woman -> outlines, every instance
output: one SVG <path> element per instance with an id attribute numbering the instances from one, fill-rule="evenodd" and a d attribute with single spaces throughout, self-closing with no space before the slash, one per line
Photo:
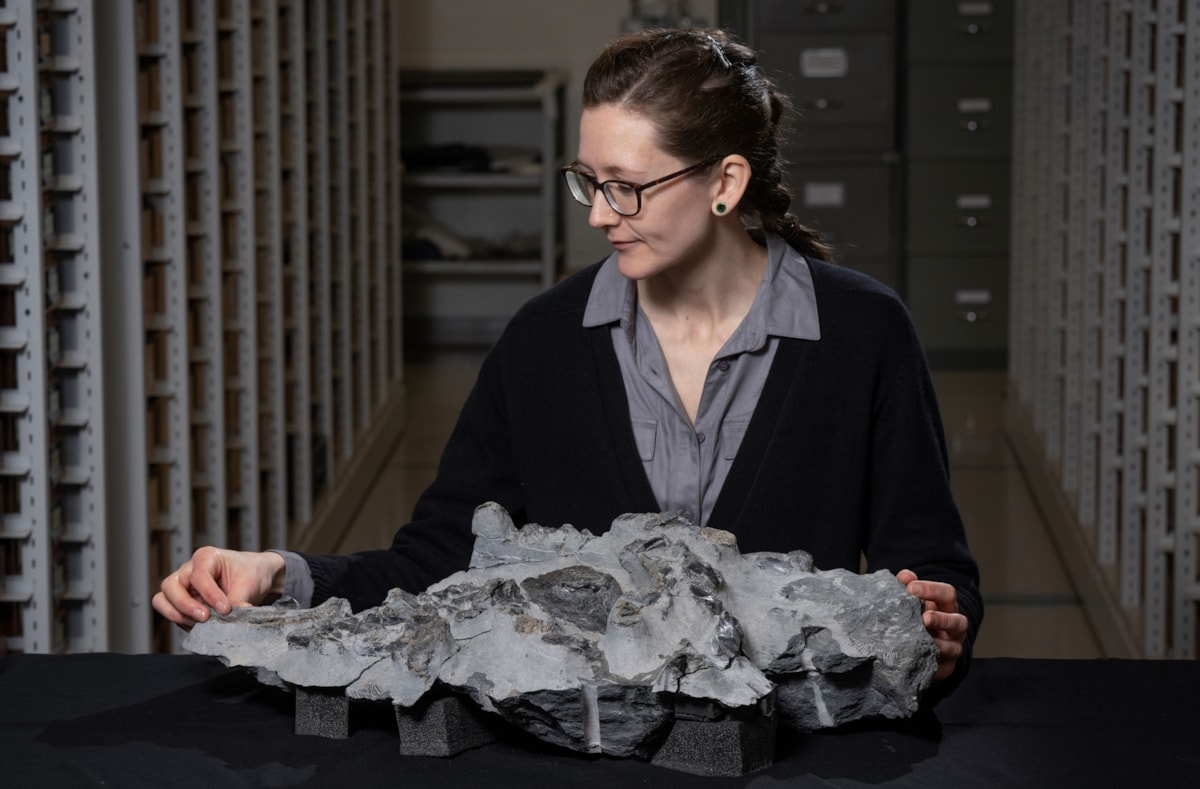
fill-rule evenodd
<path id="1" fill-rule="evenodd" d="M 925 604 L 925 624 L 938 643 L 941 693 L 963 676 L 982 613 L 978 576 L 950 490 L 941 423 L 925 361 L 906 310 L 892 292 L 864 276 L 825 262 L 827 249 L 789 213 L 781 154 L 787 103 L 756 65 L 754 52 L 717 30 L 643 31 L 621 38 L 602 51 L 585 78 L 578 159 L 563 170 L 570 191 L 615 249 L 612 255 L 524 305 L 487 357 L 443 455 L 438 475 L 388 549 L 345 556 L 306 556 L 284 552 L 244 553 L 204 547 L 165 580 L 153 604 L 168 619 L 185 628 L 233 605 L 262 604 L 284 593 L 312 606 L 331 596 L 347 598 L 356 610 L 379 604 L 393 586 L 417 591 L 467 565 L 473 540 L 469 525 L 475 507 L 486 500 L 501 503 L 517 523 L 572 524 L 599 534 L 622 513 L 676 510 L 698 524 L 733 532 L 743 552 L 806 550 L 819 568 L 889 569 Z"/>

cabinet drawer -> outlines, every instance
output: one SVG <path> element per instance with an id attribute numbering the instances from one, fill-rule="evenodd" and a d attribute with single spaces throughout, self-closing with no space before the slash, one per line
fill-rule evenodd
<path id="1" fill-rule="evenodd" d="M 757 31 L 787 31 L 800 32 L 818 30 L 861 30 L 865 29 L 888 30 L 896 27 L 896 10 L 894 0 L 752 0 L 752 23 Z"/>
<path id="2" fill-rule="evenodd" d="M 1011 58 L 1014 22 L 1013 11 L 1014 0 L 996 0 L 992 2 L 977 0 L 920 0 L 908 3 L 907 36 L 909 60 L 913 62 L 957 60 L 1001 60 Z"/>
<path id="3" fill-rule="evenodd" d="M 1012 119 L 1012 75 L 1009 63 L 957 65 L 925 64 L 912 66 L 909 71 L 908 149 L 911 156 L 1007 156 L 1010 146 Z"/>
<path id="4" fill-rule="evenodd" d="M 907 245 L 910 252 L 941 254 L 999 254 L 1008 250 L 1010 211 L 1010 166 L 1008 158 L 973 161 L 915 162 L 910 164 L 907 191 L 908 237 Z"/>
<path id="5" fill-rule="evenodd" d="M 923 345 L 929 350 L 993 350 L 1006 348 L 1008 325 L 1008 267 L 1006 258 L 966 258 L 909 258 L 907 277 L 907 303 Z"/>
<path id="6" fill-rule="evenodd" d="M 780 85 L 793 99 L 800 114 L 800 128 L 832 125 L 863 124 L 888 127 L 892 125 L 895 97 L 894 41 L 889 34 L 801 34 L 770 31 L 760 36 L 760 63 L 766 72 L 777 77 Z"/>
<path id="7" fill-rule="evenodd" d="M 819 231 L 836 250 L 838 259 L 848 262 L 861 259 L 884 258 L 894 255 L 897 218 L 895 211 L 895 166 L 882 162 L 840 162 L 836 163 L 796 163 L 789 168 L 789 180 L 793 195 L 792 210 L 802 223 Z"/>

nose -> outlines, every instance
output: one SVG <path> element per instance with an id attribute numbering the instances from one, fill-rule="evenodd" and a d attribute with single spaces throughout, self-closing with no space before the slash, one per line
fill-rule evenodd
<path id="1" fill-rule="evenodd" d="M 621 217 L 612 208 L 604 197 L 598 190 L 589 211 L 589 225 L 594 228 L 598 229 L 613 226 L 619 222 Z"/>

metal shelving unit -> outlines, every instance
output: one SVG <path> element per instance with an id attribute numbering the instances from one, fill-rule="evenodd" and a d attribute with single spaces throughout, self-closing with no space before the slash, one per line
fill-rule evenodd
<path id="1" fill-rule="evenodd" d="M 1200 207 L 1200 1 L 1163 0 L 1155 5 L 1112 0 L 1098 3 L 1024 2 L 1019 5 L 1014 247 L 1011 385 L 1011 430 L 1101 637 L 1109 653 L 1195 659 L 1200 645 L 1196 624 L 1200 585 L 1196 559 L 1200 532 L 1200 247 L 1196 220 Z"/>
<path id="2" fill-rule="evenodd" d="M 334 357 L 332 319 L 332 262 L 334 252 L 330 229 L 330 165 L 328 148 L 322 141 L 329 140 L 329 119 L 330 115 L 326 43 L 323 35 L 314 33 L 306 37 L 305 56 L 305 72 L 308 88 L 305 104 L 305 120 L 309 132 L 304 149 L 308 175 L 312 186 L 308 191 L 305 207 L 307 220 L 310 286 L 306 301 L 310 312 L 310 342 L 308 350 L 312 377 L 310 409 L 312 469 L 311 483 L 314 497 L 319 496 L 335 482 L 333 382 Z M 305 7 L 308 31 L 326 30 L 325 3 L 309 3 Z"/>
<path id="3" fill-rule="evenodd" d="M 212 264 L 221 254 L 221 162 L 218 132 L 217 45 L 215 9 L 210 3 L 180 3 L 178 28 L 182 63 L 181 83 L 185 192 L 189 382 L 188 390 L 191 479 L 191 543 L 228 546 L 230 542 L 226 527 L 226 482 L 224 470 L 225 408 L 222 314 L 222 280 L 218 267 Z"/>
<path id="4" fill-rule="evenodd" d="M 381 0 L 105 0 L 102 14 L 94 0 L 41 0 L 0 6 L 0 524 L 0 651 L 173 650 L 179 638 L 147 605 L 160 579 L 201 544 L 327 551 L 402 428 L 403 388 L 400 348 L 399 235 L 398 99 L 389 36 L 396 10 Z"/>
<path id="5" fill-rule="evenodd" d="M 563 117 L 565 74 L 555 70 L 403 71 L 400 88 L 405 121 L 403 131 L 405 204 L 421 222 L 409 222 L 404 268 L 405 314 L 411 341 L 429 345 L 486 344 L 496 340 L 508 320 L 523 303 L 555 282 L 563 260 L 562 221 L 558 168 L 563 162 Z M 469 162 L 444 168 L 423 158 L 427 152 L 460 148 L 470 151 Z M 450 244 L 427 243 L 419 225 L 440 225 L 453 240 Z"/>
<path id="6" fill-rule="evenodd" d="M 91 120 L 97 104 L 91 45 L 92 3 L 19 3 L 0 8 L 0 423 L 3 435 L 0 486 L 0 650 L 60 652 L 100 649 L 107 643 L 108 593 L 106 560 L 103 392 L 101 374 L 97 157 L 95 127 Z"/>
<path id="7" fill-rule="evenodd" d="M 260 546 L 285 545 L 287 537 L 287 462 L 286 458 L 284 338 L 282 178 L 280 156 L 280 98 L 278 42 L 278 13 L 275 1 L 254 0 L 251 12 L 250 37 L 253 113 L 254 160 L 255 270 L 256 368 L 258 401 L 258 440 Z"/>
<path id="8" fill-rule="evenodd" d="M 310 418 L 313 396 L 310 386 L 313 370 L 309 360 L 310 318 L 309 291 L 311 282 L 307 202 L 308 170 L 308 121 L 306 107 L 308 84 L 305 54 L 307 27 L 306 3 L 285 1 L 278 6 L 279 54 L 279 134 L 281 222 L 281 250 L 284 392 L 285 457 L 287 464 L 287 518 L 289 522 L 308 523 L 313 514 L 313 424 Z"/>

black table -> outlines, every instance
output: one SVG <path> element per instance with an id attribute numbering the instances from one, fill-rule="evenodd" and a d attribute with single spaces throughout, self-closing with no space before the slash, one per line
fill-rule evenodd
<path id="1" fill-rule="evenodd" d="M 639 761 L 575 754 L 518 734 L 448 759 L 399 756 L 395 722 L 388 704 L 363 704 L 353 709 L 351 738 L 337 741 L 293 734 L 293 696 L 260 685 L 245 671 L 225 669 L 216 659 L 188 656 L 94 654 L 73 656 L 10 655 L 0 658 L 0 787 L 110 786 L 201 787 L 267 786 L 412 787 L 624 787 L 634 785 L 695 786 L 896 786 L 947 787 L 1200 786 L 1200 661 L 1072 661 L 977 659 L 968 680 L 932 712 L 907 721 L 855 725 L 837 732 L 783 738 L 774 766 L 736 779 L 692 776 Z"/>

